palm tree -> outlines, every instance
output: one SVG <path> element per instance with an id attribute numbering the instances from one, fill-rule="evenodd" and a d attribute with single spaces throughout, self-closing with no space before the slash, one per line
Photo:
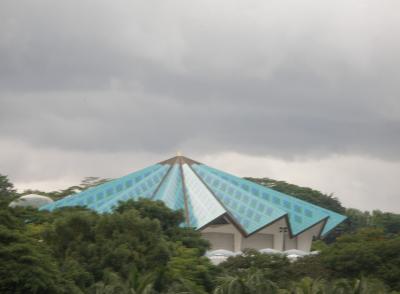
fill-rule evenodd
<path id="1" fill-rule="evenodd" d="M 151 294 L 156 293 L 154 289 L 154 282 L 157 276 L 156 272 L 152 272 L 145 274 L 140 275 L 136 269 L 137 268 L 133 268 L 130 273 L 129 275 L 128 282 L 129 293 L 132 294 Z"/>
<path id="2" fill-rule="evenodd" d="M 123 286 L 119 285 L 108 285 L 103 282 L 96 282 L 98 283 L 94 284 L 94 288 L 95 294 L 113 294 L 126 293 L 126 289 Z"/>
<path id="3" fill-rule="evenodd" d="M 278 288 L 276 284 L 269 280 L 265 278 L 265 276 L 261 271 L 257 271 L 247 276 L 246 280 L 246 284 L 249 289 L 251 293 L 258 294 L 273 294 L 278 293 Z"/>
<path id="4" fill-rule="evenodd" d="M 305 277 L 297 283 L 295 285 L 291 291 L 290 292 L 294 294 L 324 294 L 326 293 L 325 288 L 325 283 L 323 280 L 315 279 L 315 280 L 308 277 Z"/>
<path id="5" fill-rule="evenodd" d="M 275 294 L 280 292 L 276 284 L 266 278 L 262 271 L 257 271 L 247 275 L 243 277 L 235 277 L 229 276 L 223 277 L 218 280 L 220 284 L 216 288 L 212 294 L 245 294 L 249 293 L 254 294 Z"/>
<path id="6" fill-rule="evenodd" d="M 214 294 L 243 294 L 250 293 L 245 281 L 239 277 L 225 276 L 227 277 L 222 277 L 218 279 L 219 284 L 215 289 L 213 293 Z"/>
<path id="7" fill-rule="evenodd" d="M 383 294 L 388 293 L 387 289 L 380 281 L 376 280 L 369 279 L 362 277 L 362 278 L 351 281 L 343 279 L 335 282 L 332 286 L 332 293 L 337 294 Z"/>
<path id="8" fill-rule="evenodd" d="M 176 281 L 174 281 L 170 287 L 168 289 L 167 294 L 204 294 L 206 293 L 203 288 L 198 285 L 195 283 L 187 279 L 186 279 L 181 278 Z"/>

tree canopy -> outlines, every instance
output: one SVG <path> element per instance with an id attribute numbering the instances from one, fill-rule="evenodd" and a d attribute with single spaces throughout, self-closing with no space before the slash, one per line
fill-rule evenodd
<path id="1" fill-rule="evenodd" d="M 307 256 L 291 263 L 285 256 L 263 254 L 254 250 L 245 250 L 242 255 L 231 257 L 216 267 L 203 255 L 210 246 L 198 231 L 180 226 L 184 219 L 181 211 L 172 211 L 162 202 L 143 199 L 121 203 L 111 213 L 99 214 L 81 207 L 68 207 L 56 210 L 51 213 L 30 208 L 8 208 L 8 202 L 17 194 L 7 177 L 1 175 L 0 200 L 0 293 L 108 293 L 133 294 L 212 293 L 216 294 L 273 293 L 350 293 L 400 293 L 400 253 L 400 219 L 398 214 L 377 211 L 365 212 L 354 209 L 345 209 L 336 198 L 311 189 L 265 179 L 259 180 L 268 186 L 274 184 L 273 188 L 347 215 L 349 219 L 329 242 L 315 241 L 313 247 L 321 251 L 319 255 Z M 82 189 L 103 181 L 90 178 Z M 55 198 L 76 188 L 71 187 L 53 194 Z"/>
<path id="2" fill-rule="evenodd" d="M 16 195 L 16 190 L 14 189 L 14 185 L 10 182 L 7 176 L 0 174 L 0 197 L 4 198 L 8 198 L 12 197 Z"/>

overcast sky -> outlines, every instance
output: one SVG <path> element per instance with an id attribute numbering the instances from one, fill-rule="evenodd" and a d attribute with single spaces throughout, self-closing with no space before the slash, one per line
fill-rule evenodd
<path id="1" fill-rule="evenodd" d="M 20 190 L 28 188 L 48 190 L 59 189 L 78 183 L 84 176 L 118 177 L 172 156 L 180 149 L 187 156 L 212 166 L 242 176 L 269 177 L 311 187 L 336 196 L 347 206 L 370 210 L 377 209 L 400 212 L 400 0 L 337 0 L 333 1 L 307 0 L 205 0 L 201 1 L 65 0 L 0 0 L 0 173 L 8 175 Z"/>

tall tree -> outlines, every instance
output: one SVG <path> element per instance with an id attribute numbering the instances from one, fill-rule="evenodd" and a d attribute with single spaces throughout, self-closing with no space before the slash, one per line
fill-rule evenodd
<path id="1" fill-rule="evenodd" d="M 4 198 L 8 198 L 12 197 L 16 195 L 16 190 L 14 189 L 14 185 L 10 182 L 7 176 L 0 174 L 0 197 Z"/>

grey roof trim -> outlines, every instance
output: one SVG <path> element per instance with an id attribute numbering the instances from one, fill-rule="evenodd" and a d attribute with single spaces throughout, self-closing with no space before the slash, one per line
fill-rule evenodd
<path id="1" fill-rule="evenodd" d="M 327 216 L 322 219 L 311 225 L 299 232 L 295 235 L 293 235 L 293 237 L 297 237 L 298 236 L 304 232 L 321 223 L 324 222 L 324 227 L 326 223 L 329 218 L 329 216 Z M 322 230 L 321 231 L 322 233 Z"/>
<path id="2" fill-rule="evenodd" d="M 181 157 L 177 157 L 177 159 L 179 163 L 179 167 L 182 180 L 182 187 L 184 200 L 185 212 L 185 217 L 186 223 L 189 227 L 190 225 L 190 221 L 188 203 L 188 198 L 185 187 L 186 187 L 185 183 L 185 179 L 182 166 L 182 159 Z"/>
<path id="3" fill-rule="evenodd" d="M 337 226 L 341 224 L 349 218 L 347 217 L 345 218 L 334 226 L 334 227 L 325 233 L 326 234 L 321 235 L 322 238 L 326 237 L 331 231 L 332 233 L 332 229 L 333 231 Z"/>
<path id="4" fill-rule="evenodd" d="M 286 218 L 287 220 L 287 214 L 283 215 L 281 217 L 277 218 L 274 220 L 270 222 L 256 230 L 246 236 L 248 237 L 262 230 L 263 229 L 268 228 L 266 227 L 270 226 L 279 221 Z M 291 234 L 290 231 L 289 233 Z"/>
<path id="5" fill-rule="evenodd" d="M 170 166 L 168 170 L 161 180 L 159 184 L 156 189 L 151 196 L 150 199 L 153 199 L 158 192 L 162 185 L 165 180 L 172 169 L 172 168 L 174 164 L 175 163 L 171 164 L 170 165 Z"/>
<path id="6" fill-rule="evenodd" d="M 327 223 L 329 219 L 329 218 L 328 216 L 325 220 L 325 222 L 324 222 L 318 235 L 317 238 L 320 239 L 323 231 L 324 230 Z"/>
<path id="7" fill-rule="evenodd" d="M 181 161 L 183 163 L 187 163 L 188 165 L 197 164 L 201 164 L 201 163 L 184 156 L 180 155 L 179 155 L 160 162 L 157 164 L 163 164 L 161 165 L 167 164 L 171 164 L 173 162 Z"/>
<path id="8" fill-rule="evenodd" d="M 319 224 L 324 221 L 328 221 L 326 220 L 329 219 L 329 216 L 325 216 L 327 217 L 324 217 L 310 225 L 299 232 L 296 234 L 292 236 L 295 237 L 299 235 L 305 231 L 313 227 L 318 224 Z"/>

